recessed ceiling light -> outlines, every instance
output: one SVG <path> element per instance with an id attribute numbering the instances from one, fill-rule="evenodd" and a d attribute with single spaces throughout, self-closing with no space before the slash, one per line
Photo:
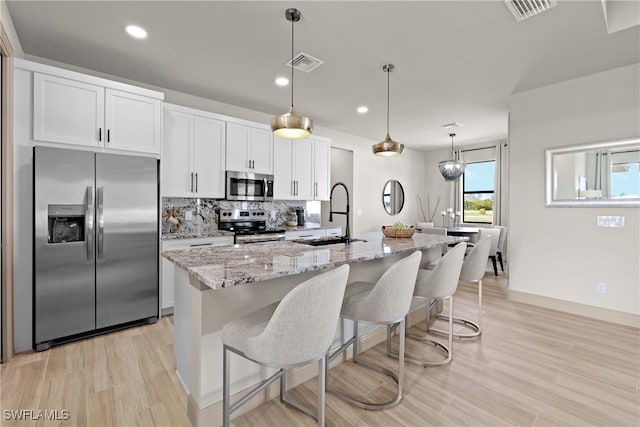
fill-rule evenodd
<path id="1" fill-rule="evenodd" d="M 276 77 L 275 83 L 279 86 L 286 86 L 289 84 L 289 80 L 285 77 L 278 77 L 277 79 Z"/>
<path id="2" fill-rule="evenodd" d="M 146 38 L 148 34 L 146 30 L 141 27 L 134 25 L 129 25 L 125 27 L 126 32 L 131 36 L 135 38 L 142 39 Z"/>
<path id="3" fill-rule="evenodd" d="M 367 106 L 360 106 L 358 107 L 357 108 L 357 112 L 361 114 L 363 114 L 367 113 L 369 109 L 368 108 Z"/>

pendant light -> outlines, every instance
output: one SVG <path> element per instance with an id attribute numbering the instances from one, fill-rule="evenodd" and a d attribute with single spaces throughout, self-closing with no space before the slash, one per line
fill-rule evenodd
<path id="1" fill-rule="evenodd" d="M 382 69 L 387 73 L 387 123 L 387 133 L 384 141 L 374 144 L 372 147 L 373 154 L 380 156 L 396 156 L 401 154 L 404 149 L 404 144 L 399 143 L 392 140 L 389 134 L 389 118 L 390 80 L 389 73 L 393 71 L 395 67 L 393 64 L 385 64 Z"/>
<path id="2" fill-rule="evenodd" d="M 453 138 L 457 135 L 454 133 L 450 133 L 449 135 L 451 138 L 451 160 L 442 161 L 438 163 L 439 170 L 446 181 L 454 181 L 458 180 L 465 170 L 466 165 L 466 161 L 459 160 L 455 160 L 453 141 Z"/>
<path id="3" fill-rule="evenodd" d="M 294 66 L 293 62 L 294 56 L 294 23 L 300 20 L 301 15 L 299 10 L 294 8 L 288 8 L 285 13 L 286 19 L 291 22 L 291 106 L 287 113 L 271 118 L 271 128 L 275 135 L 280 137 L 292 139 L 303 138 L 308 136 L 312 133 L 313 127 L 313 121 L 308 117 L 302 116 L 297 114 L 294 108 L 293 100 L 294 82 Z"/>

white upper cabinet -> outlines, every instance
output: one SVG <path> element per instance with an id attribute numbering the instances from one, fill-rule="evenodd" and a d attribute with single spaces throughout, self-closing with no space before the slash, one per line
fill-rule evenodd
<path id="1" fill-rule="evenodd" d="M 164 131 L 162 171 L 162 187 L 161 192 L 164 197 L 184 197 L 223 198 L 225 193 L 225 121 L 216 119 L 213 114 L 188 108 L 165 104 L 164 113 Z"/>
<path id="2" fill-rule="evenodd" d="M 160 153 L 161 139 L 161 125 L 162 101 L 130 93 L 110 89 L 106 89 L 105 96 L 105 126 L 107 133 L 106 148 L 151 153 Z"/>
<path id="3" fill-rule="evenodd" d="M 234 171 L 273 174 L 273 135 L 270 130 L 237 123 L 231 123 L 227 123 L 226 158 L 226 169 Z"/>
<path id="4" fill-rule="evenodd" d="M 327 141 L 316 139 L 314 142 L 314 199 L 328 201 L 330 194 L 331 157 L 331 145 L 329 141 Z"/>
<path id="5" fill-rule="evenodd" d="M 194 136 L 192 162 L 193 168 L 195 175 L 195 195 L 198 197 L 209 198 L 225 198 L 225 131 L 226 123 L 223 121 L 196 115 L 194 125 Z"/>
<path id="6" fill-rule="evenodd" d="M 99 147 L 103 146 L 104 116 L 104 88 L 99 86 L 43 74 L 35 73 L 34 78 L 34 140 Z"/>
<path id="7" fill-rule="evenodd" d="M 326 140 L 317 138 L 309 138 L 292 140 L 275 137 L 274 142 L 274 198 L 285 200 L 329 200 L 330 163 L 330 142 Z"/>
<path id="8" fill-rule="evenodd" d="M 162 94 L 144 89 L 39 64 L 33 64 L 23 61 L 26 66 L 33 69 L 34 94 L 33 113 L 33 138 L 37 141 L 52 143 L 80 145 L 97 149 L 132 151 L 141 153 L 160 154 L 161 144 Z"/>
<path id="9" fill-rule="evenodd" d="M 313 200 L 314 189 L 313 172 L 313 159 L 314 141 L 311 139 L 301 139 L 293 140 L 275 137 L 274 142 L 274 198 L 288 200 Z"/>

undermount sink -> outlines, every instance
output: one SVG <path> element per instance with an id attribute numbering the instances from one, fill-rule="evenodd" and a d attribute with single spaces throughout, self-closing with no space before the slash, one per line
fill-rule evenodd
<path id="1" fill-rule="evenodd" d="M 294 240 L 294 242 L 312 246 L 321 246 L 335 244 L 346 243 L 346 239 L 343 235 L 339 237 L 321 238 L 316 239 L 302 240 Z M 366 242 L 366 240 L 359 239 L 355 239 L 351 238 L 349 242 L 357 242 L 359 241 Z"/>

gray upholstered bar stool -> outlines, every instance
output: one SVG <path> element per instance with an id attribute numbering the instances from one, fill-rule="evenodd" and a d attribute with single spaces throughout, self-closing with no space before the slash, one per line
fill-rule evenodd
<path id="1" fill-rule="evenodd" d="M 319 426 L 323 426 L 325 419 L 324 400 L 325 396 L 326 356 L 333 341 L 338 323 L 340 310 L 349 273 L 349 265 L 345 265 L 312 278 L 293 288 L 282 300 L 225 325 L 222 331 L 223 355 L 223 426 L 229 426 L 231 413 L 278 379 L 280 379 L 280 401 L 300 411 L 317 420 Z M 307 364 L 318 360 L 318 413 L 317 417 L 305 408 L 293 402 L 286 400 L 286 368 Z M 280 369 L 275 374 L 263 381 L 251 391 L 232 404 L 230 400 L 230 351 L 260 365 Z"/>
<path id="2" fill-rule="evenodd" d="M 390 408 L 400 403 L 403 398 L 404 368 L 404 358 L 400 357 L 397 375 L 387 369 L 364 360 L 358 357 L 358 322 L 380 325 L 400 324 L 400 354 L 404 354 L 405 317 L 409 310 L 422 253 L 417 251 L 407 257 L 396 262 L 384 273 L 376 283 L 362 282 L 353 282 L 347 286 L 341 312 L 341 317 L 352 320 L 354 324 L 353 337 L 340 347 L 337 351 L 327 358 L 327 365 L 346 350 L 349 346 L 353 346 L 353 362 L 373 370 L 386 374 L 395 380 L 398 385 L 396 397 L 388 402 L 376 403 L 364 402 L 339 391 L 330 388 L 327 380 L 327 392 L 332 394 L 356 406 L 371 410 L 380 410 Z"/>
<path id="3" fill-rule="evenodd" d="M 433 345 L 444 354 L 445 359 L 437 361 L 418 359 L 404 356 L 405 361 L 426 367 L 443 365 L 451 362 L 453 350 L 453 296 L 456 291 L 466 248 L 466 242 L 461 242 L 449 250 L 434 266 L 433 270 L 419 269 L 411 307 L 412 312 L 423 306 L 427 307 L 427 331 L 429 331 L 429 306 L 432 299 L 449 299 L 449 317 L 448 346 L 425 335 L 419 335 L 411 333 L 406 333 L 406 337 L 418 340 L 426 344 Z M 387 354 L 392 357 L 403 358 L 403 352 L 393 353 L 391 346 L 391 334 L 394 328 L 389 326 L 387 340 Z"/>
<path id="4" fill-rule="evenodd" d="M 492 237 L 488 236 L 484 238 L 473 247 L 464 260 L 460 274 L 460 281 L 473 283 L 478 282 L 478 318 L 477 323 L 471 321 L 463 318 L 453 317 L 453 322 L 464 326 L 474 331 L 470 333 L 463 333 L 457 332 L 453 334 L 454 337 L 464 339 L 473 339 L 479 337 L 482 332 L 482 282 L 486 269 L 486 267 L 492 245 Z M 429 327 L 427 331 L 438 334 L 445 334 L 448 332 Z M 437 314 L 436 318 L 444 320 L 449 318 L 441 314 Z"/>

